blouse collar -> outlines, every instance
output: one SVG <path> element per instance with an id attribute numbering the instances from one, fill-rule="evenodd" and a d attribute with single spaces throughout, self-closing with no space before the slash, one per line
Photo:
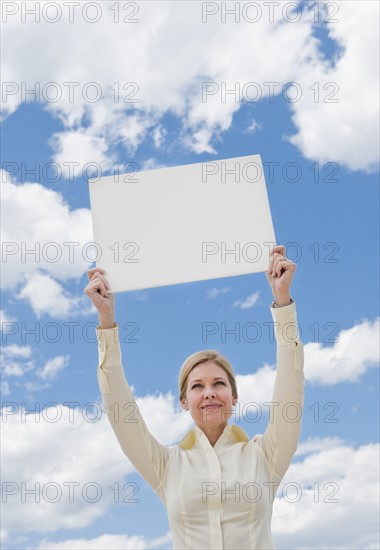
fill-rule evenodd
<path id="1" fill-rule="evenodd" d="M 215 445 L 222 439 L 220 438 L 226 438 L 233 443 L 242 442 L 248 442 L 249 438 L 243 429 L 236 425 L 232 425 L 228 424 L 225 428 L 223 432 L 217 441 Z M 180 442 L 180 443 L 177 445 L 185 450 L 191 450 L 199 439 L 204 433 L 198 426 L 194 426 L 184 437 Z"/>

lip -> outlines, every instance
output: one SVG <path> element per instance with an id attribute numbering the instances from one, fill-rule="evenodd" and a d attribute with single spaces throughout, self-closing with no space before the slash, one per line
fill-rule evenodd
<path id="1" fill-rule="evenodd" d="M 204 409 L 220 407 L 223 405 L 216 403 L 210 403 L 205 405 L 204 405 L 200 408 Z"/>

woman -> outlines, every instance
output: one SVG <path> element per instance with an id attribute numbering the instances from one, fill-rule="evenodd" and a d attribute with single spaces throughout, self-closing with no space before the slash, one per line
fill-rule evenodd
<path id="1" fill-rule="evenodd" d="M 122 367 L 117 325 L 114 320 L 114 299 L 102 269 L 94 268 L 88 271 L 89 283 L 85 290 L 99 312 L 99 324 L 97 331 L 99 354 L 98 378 L 104 406 L 113 429 L 123 451 L 143 477 L 152 487 L 166 506 L 175 549 L 273 549 L 270 526 L 274 496 L 279 483 L 287 470 L 298 444 L 304 395 L 303 346 L 298 334 L 295 303 L 290 296 L 290 284 L 297 266 L 285 256 L 285 246 L 274 247 L 266 275 L 274 296 L 274 301 L 270 308 L 274 323 L 277 346 L 277 371 L 268 424 L 265 433 L 250 439 L 239 426 L 227 424 L 238 398 L 233 370 L 227 359 L 212 350 L 197 353 L 189 357 L 182 366 L 179 378 L 180 401 L 183 408 L 189 410 L 195 424 L 178 445 L 167 447 L 161 444 L 150 434 L 135 402 Z"/>

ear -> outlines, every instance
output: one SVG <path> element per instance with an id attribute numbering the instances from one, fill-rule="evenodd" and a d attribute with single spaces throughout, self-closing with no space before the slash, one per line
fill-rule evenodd
<path id="1" fill-rule="evenodd" d="M 185 398 L 181 401 L 181 405 L 184 410 L 188 410 L 188 407 L 186 398 Z"/>

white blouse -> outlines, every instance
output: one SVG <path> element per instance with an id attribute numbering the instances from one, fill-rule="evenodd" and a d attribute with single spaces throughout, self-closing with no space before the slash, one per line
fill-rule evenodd
<path id="1" fill-rule="evenodd" d="M 178 445 L 168 447 L 161 444 L 150 433 L 140 413 L 123 371 L 118 333 L 118 327 L 102 330 L 97 328 L 99 358 L 98 377 L 104 408 L 123 451 L 145 480 L 149 483 L 166 506 L 173 539 L 173 548 L 194 550 L 203 549 L 274 549 L 271 534 L 271 522 L 273 502 L 277 487 L 287 470 L 297 447 L 301 426 L 301 416 L 304 399 L 303 345 L 299 337 L 295 305 L 293 301 L 289 305 L 278 308 L 270 306 L 277 344 L 277 372 L 268 424 L 265 433 L 250 439 L 240 426 L 228 424 L 214 446 L 210 444 L 203 431 L 196 426 L 188 432 Z"/>

